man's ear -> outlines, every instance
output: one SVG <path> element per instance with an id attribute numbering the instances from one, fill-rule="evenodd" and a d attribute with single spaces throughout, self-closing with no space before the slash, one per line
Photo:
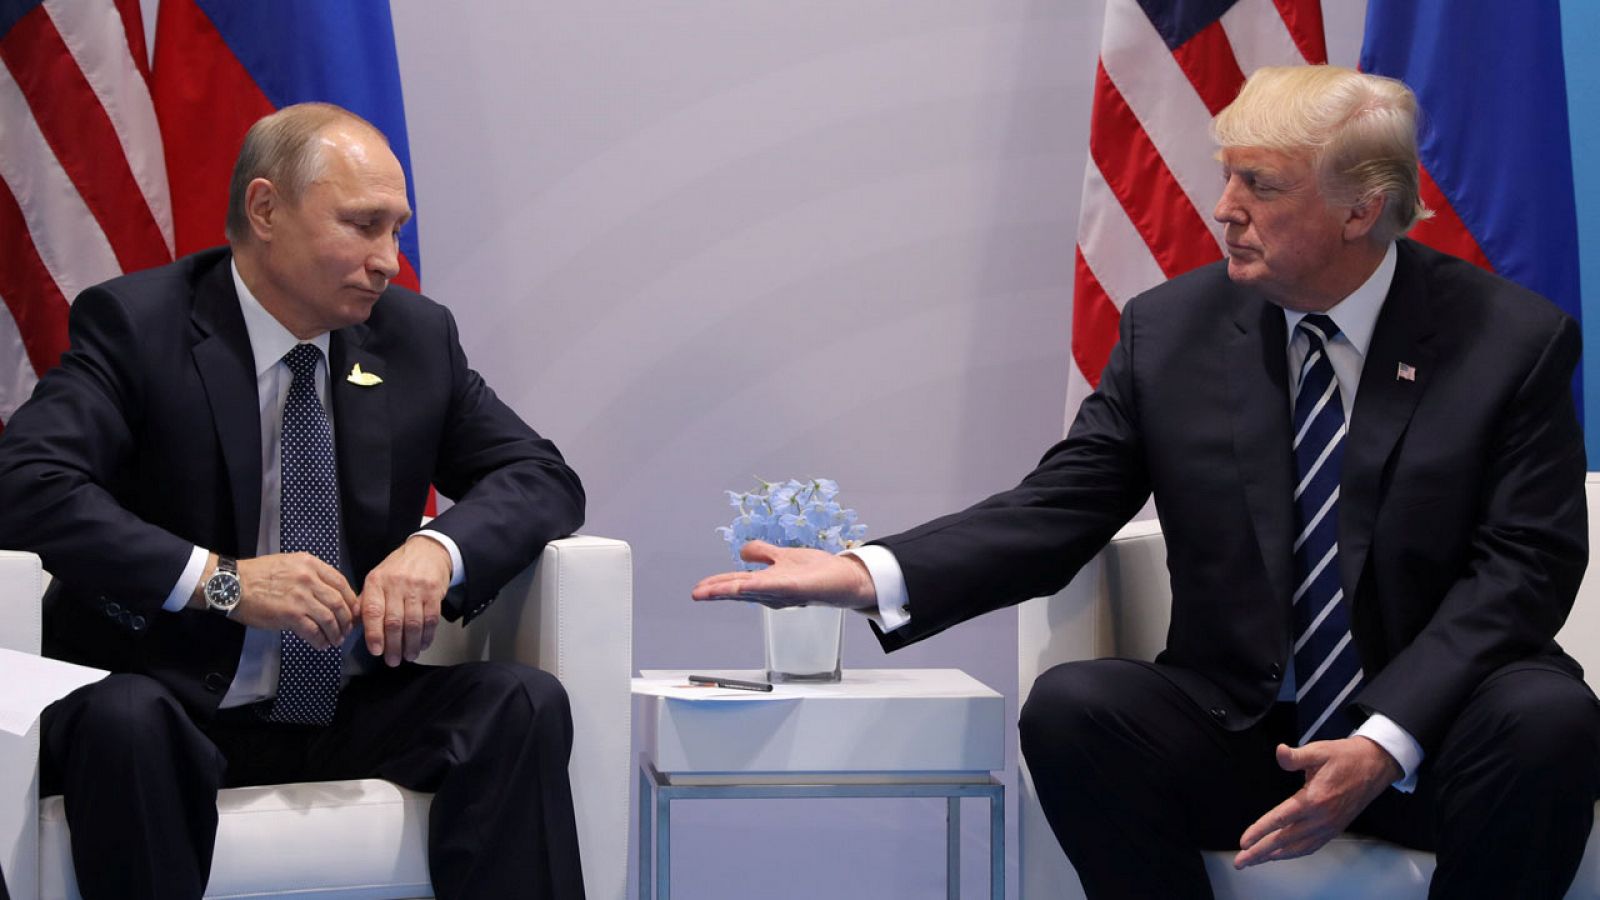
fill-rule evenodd
<path id="1" fill-rule="evenodd" d="M 245 214 L 251 233 L 257 241 L 270 242 L 273 228 L 282 199 L 273 184 L 265 178 L 256 178 L 249 183 L 245 190 Z"/>
<path id="2" fill-rule="evenodd" d="M 1381 218 L 1386 208 L 1386 198 L 1383 194 L 1374 192 L 1349 208 L 1343 226 L 1343 237 L 1348 242 L 1367 240 Z"/>

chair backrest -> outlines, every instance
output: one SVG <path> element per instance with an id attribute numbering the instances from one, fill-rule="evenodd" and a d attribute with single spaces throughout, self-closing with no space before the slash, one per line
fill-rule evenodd
<path id="1" fill-rule="evenodd" d="M 1556 638 L 1562 647 L 1584 667 L 1586 679 L 1592 688 L 1600 691 L 1600 553 L 1595 550 L 1596 535 L 1600 535 L 1600 472 L 1590 472 L 1587 477 L 1586 489 L 1589 535 L 1591 551 L 1587 570 L 1572 610 L 1565 625 Z"/>

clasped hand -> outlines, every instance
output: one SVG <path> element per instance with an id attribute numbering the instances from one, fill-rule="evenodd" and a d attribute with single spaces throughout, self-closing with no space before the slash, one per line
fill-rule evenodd
<path id="1" fill-rule="evenodd" d="M 358 596 L 338 570 L 309 553 L 275 554 L 237 562 L 243 597 L 232 617 L 249 627 L 292 631 L 317 650 L 341 646 L 358 621 L 363 625 L 368 650 L 391 666 L 416 659 L 433 641 L 451 574 L 450 556 L 440 543 L 424 536 L 412 536 L 369 573 Z"/>
<path id="2" fill-rule="evenodd" d="M 841 556 L 810 548 L 781 548 L 763 541 L 748 541 L 741 549 L 741 558 L 749 562 L 764 563 L 769 566 L 763 570 L 724 573 L 704 578 L 691 590 L 693 600 L 736 600 L 758 603 L 773 608 L 807 605 L 824 605 L 867 610 L 877 608 L 876 591 L 865 565 L 853 556 Z"/>

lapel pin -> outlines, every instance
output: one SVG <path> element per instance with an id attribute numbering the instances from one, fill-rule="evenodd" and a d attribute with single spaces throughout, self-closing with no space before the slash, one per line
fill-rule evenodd
<path id="1" fill-rule="evenodd" d="M 366 387 L 376 386 L 382 383 L 382 378 L 373 373 L 363 371 L 359 363 L 356 362 L 346 379 L 349 383 L 359 386 Z"/>
<path id="2" fill-rule="evenodd" d="M 1414 366 L 1404 362 L 1400 362 L 1397 367 L 1396 380 L 1401 381 L 1415 382 L 1417 371 Z"/>

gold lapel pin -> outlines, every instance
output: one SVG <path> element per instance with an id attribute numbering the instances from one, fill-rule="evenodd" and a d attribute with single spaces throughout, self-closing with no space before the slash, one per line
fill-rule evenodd
<path id="1" fill-rule="evenodd" d="M 373 373 L 363 371 L 359 363 L 356 363 L 346 378 L 349 383 L 359 386 L 366 387 L 376 386 L 382 383 L 382 378 Z"/>

